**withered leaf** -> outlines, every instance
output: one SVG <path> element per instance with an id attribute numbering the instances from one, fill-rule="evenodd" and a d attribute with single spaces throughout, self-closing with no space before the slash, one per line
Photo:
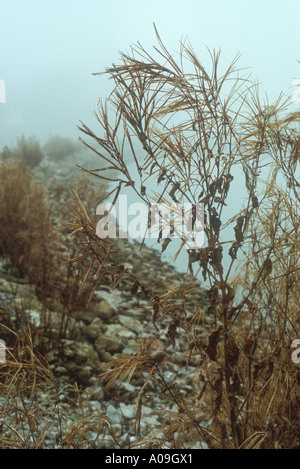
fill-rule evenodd
<path id="1" fill-rule="evenodd" d="M 236 242 L 234 242 L 230 248 L 228 252 L 228 253 L 232 260 L 235 260 L 237 257 L 238 243 Z"/>
<path id="2" fill-rule="evenodd" d="M 178 201 L 175 196 L 175 192 L 180 188 L 180 184 L 178 182 L 176 183 L 175 183 L 169 193 L 169 194 L 173 201 L 176 201 L 174 202 L 178 203 Z"/>
<path id="3" fill-rule="evenodd" d="M 136 281 L 131 287 L 130 291 L 130 295 L 133 296 L 135 296 L 137 293 L 139 286 L 139 285 Z"/>
<path id="4" fill-rule="evenodd" d="M 164 252 L 166 249 L 169 243 L 172 241 L 171 238 L 165 238 L 162 244 L 162 247 L 161 252 Z"/>
<path id="5" fill-rule="evenodd" d="M 219 326 L 216 330 L 212 331 L 209 335 L 208 342 L 208 346 L 204 349 L 211 360 L 215 361 L 217 360 L 218 352 L 218 344 L 220 340 L 220 334 L 223 326 Z"/>
<path id="6" fill-rule="evenodd" d="M 235 372 L 232 379 L 232 383 L 230 384 L 230 388 L 229 393 L 232 397 L 237 395 L 240 394 L 241 390 L 241 382 L 237 373 Z"/>
<path id="7" fill-rule="evenodd" d="M 271 274 L 273 265 L 272 266 L 272 262 L 270 258 L 268 258 L 264 261 L 263 266 L 263 278 L 265 278 Z"/>
<path id="8" fill-rule="evenodd" d="M 212 214 L 210 217 L 210 223 L 213 230 L 217 238 L 219 237 L 220 228 L 222 223 L 221 221 L 216 214 Z"/>
<path id="9" fill-rule="evenodd" d="M 237 218 L 237 220 L 236 227 L 240 230 L 242 230 L 244 221 L 244 216 L 241 216 Z"/>
<path id="10" fill-rule="evenodd" d="M 212 264 L 219 272 L 223 272 L 222 260 L 223 258 L 223 248 L 221 245 L 214 249 L 211 249 L 210 254 Z"/>
<path id="11" fill-rule="evenodd" d="M 193 263 L 200 260 L 200 252 L 197 252 L 197 251 L 193 249 L 189 249 L 188 252 L 189 259 L 189 263 Z"/>
<path id="12" fill-rule="evenodd" d="M 249 299 L 250 298 L 245 298 L 245 302 L 248 307 L 249 312 L 251 313 L 249 314 L 254 314 L 256 310 L 253 304 Z"/>
<path id="13" fill-rule="evenodd" d="M 250 359 L 251 357 L 254 343 L 254 339 L 250 336 L 246 338 L 243 348 L 244 354 L 245 352 L 246 357 Z"/>
<path id="14" fill-rule="evenodd" d="M 165 169 L 163 169 L 158 178 L 157 182 L 159 183 L 163 180 L 165 179 L 165 174 L 166 176 L 167 170 Z"/>
<path id="15" fill-rule="evenodd" d="M 266 367 L 267 367 L 269 363 L 268 364 L 268 359 L 263 359 L 265 360 L 261 360 L 255 363 L 253 374 L 253 380 L 256 380 L 260 371 L 261 370 Z"/>
<path id="16" fill-rule="evenodd" d="M 257 208 L 259 206 L 258 199 L 256 196 L 252 196 L 251 200 L 252 202 L 252 206 L 253 208 Z"/>
<path id="17" fill-rule="evenodd" d="M 237 243 L 241 243 L 244 239 L 242 231 L 241 231 L 236 227 L 234 227 L 235 235 L 235 236 Z"/>
<path id="18" fill-rule="evenodd" d="M 225 348 L 226 358 L 228 363 L 231 368 L 235 366 L 238 362 L 239 356 L 239 349 L 234 338 L 231 336 L 226 340 L 225 344 Z"/>
<path id="19" fill-rule="evenodd" d="M 151 296 L 151 290 L 149 286 L 141 285 L 142 293 L 143 297 L 146 298 L 149 296 Z"/>
<path id="20" fill-rule="evenodd" d="M 212 196 L 214 196 L 216 192 L 216 183 L 215 181 L 211 183 L 209 187 L 209 191 Z"/>
<path id="21" fill-rule="evenodd" d="M 159 308 L 160 298 L 156 296 L 154 299 L 153 304 L 153 312 L 152 321 L 154 326 L 158 331 L 158 327 L 156 326 L 157 316 L 158 318 Z"/>
<path id="22" fill-rule="evenodd" d="M 214 401 L 214 416 L 219 412 L 222 401 L 223 389 L 223 384 L 222 386 L 223 380 L 223 376 L 221 371 L 220 370 L 218 374 L 217 372 L 211 383 L 212 386 L 216 395 L 215 394 Z"/>
<path id="23" fill-rule="evenodd" d="M 218 287 L 214 285 L 211 289 L 207 290 L 207 294 L 209 298 L 210 302 L 210 304 L 216 304 L 218 301 L 219 296 L 218 291 Z"/>
<path id="24" fill-rule="evenodd" d="M 242 216 L 241 216 L 237 218 L 237 222 L 235 228 L 234 226 L 235 235 L 237 243 L 241 243 L 243 240 L 244 239 L 242 231 L 244 221 L 244 217 Z"/>
<path id="25" fill-rule="evenodd" d="M 171 342 L 174 351 L 175 347 L 175 339 L 177 326 L 177 322 L 173 320 L 172 320 L 169 325 L 168 329 L 167 334 Z"/>
<path id="26" fill-rule="evenodd" d="M 206 280 L 207 270 L 207 266 L 209 259 L 209 248 L 205 247 L 207 248 L 201 248 L 199 249 L 200 265 L 203 270 L 202 269 L 202 273 L 204 280 Z"/>
<path id="27" fill-rule="evenodd" d="M 228 306 L 230 302 L 234 299 L 235 295 L 234 289 L 228 285 L 226 285 L 227 291 L 228 292 L 224 295 L 223 296 L 222 303 L 224 306 Z"/>

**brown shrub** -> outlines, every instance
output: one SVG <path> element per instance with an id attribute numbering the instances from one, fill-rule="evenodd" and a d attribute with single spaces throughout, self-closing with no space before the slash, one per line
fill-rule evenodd
<path id="1" fill-rule="evenodd" d="M 65 137 L 57 136 L 50 136 L 48 140 L 43 147 L 46 154 L 48 158 L 55 161 L 59 161 L 59 160 L 75 154 L 79 152 L 83 148 L 76 142 L 75 142 L 69 138 Z"/>
<path id="2" fill-rule="evenodd" d="M 16 148 L 14 150 L 15 157 L 21 159 L 22 162 L 31 168 L 39 165 L 43 158 L 44 154 L 39 142 L 36 137 L 32 136 L 28 138 L 21 136 L 18 140 Z"/>
<path id="3" fill-rule="evenodd" d="M 0 254 L 8 257 L 12 265 L 17 268 L 22 276 L 27 276 L 30 281 L 39 285 L 46 285 L 50 272 L 53 267 L 53 257 L 57 235 L 54 230 L 46 200 L 46 195 L 44 187 L 33 179 L 27 165 L 20 161 L 10 161 L 2 164 L 0 174 L 0 208 L 1 216 L 0 239 Z"/>

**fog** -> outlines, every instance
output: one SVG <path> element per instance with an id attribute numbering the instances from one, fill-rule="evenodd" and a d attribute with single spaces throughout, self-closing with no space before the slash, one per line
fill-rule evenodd
<path id="1" fill-rule="evenodd" d="M 188 0 L 184 2 L 176 0 L 154 0 L 150 2 L 115 0 L 111 2 L 100 0 L 42 0 L 0 0 L 1 25 L 0 30 L 0 78 L 6 84 L 6 103 L 0 103 L 0 146 L 12 144 L 19 135 L 36 135 L 43 143 L 50 134 L 78 138 L 79 132 L 76 126 L 81 120 L 95 128 L 96 124 L 93 115 L 100 97 L 105 98 L 111 90 L 111 85 L 106 76 L 93 76 L 92 72 L 101 72 L 112 64 L 118 62 L 118 52 L 127 50 L 139 41 L 149 50 L 156 42 L 153 24 L 154 21 L 164 42 L 170 50 L 178 51 L 180 39 L 188 37 L 203 62 L 208 58 L 206 47 L 222 48 L 223 63 L 228 64 L 239 51 L 243 54 L 239 62 L 239 67 L 249 67 L 262 84 L 262 88 L 273 99 L 282 91 L 288 95 L 292 92 L 291 84 L 294 79 L 300 78 L 299 53 L 300 35 L 299 30 L 300 4 L 298 0 L 263 2 L 255 0 L 241 2 L 237 0 L 218 1 Z"/>
<path id="2" fill-rule="evenodd" d="M 187 37 L 204 65 L 209 61 L 208 49 L 222 49 L 222 64 L 229 65 L 238 52 L 242 54 L 237 66 L 247 67 L 261 84 L 262 95 L 266 91 L 271 101 L 277 98 L 281 91 L 288 97 L 293 91 L 292 82 L 300 78 L 299 52 L 300 38 L 299 26 L 300 14 L 300 0 L 279 1 L 243 0 L 210 0 L 154 0 L 147 2 L 136 0 L 116 0 L 112 1 L 94 0 L 0 0 L 1 25 L 0 30 L 0 150 L 5 145 L 14 145 L 18 137 L 35 135 L 43 145 L 52 134 L 76 139 L 81 135 L 77 127 L 81 120 L 97 133 L 98 127 L 94 114 L 99 98 L 106 99 L 113 87 L 106 75 L 94 77 L 93 73 L 101 72 L 119 61 L 119 51 L 128 51 L 131 45 L 140 41 L 147 51 L 157 44 L 153 24 L 155 24 L 164 43 L 170 51 L 179 51 L 179 41 Z M 299 103 L 295 103 L 291 110 L 299 110 Z"/>

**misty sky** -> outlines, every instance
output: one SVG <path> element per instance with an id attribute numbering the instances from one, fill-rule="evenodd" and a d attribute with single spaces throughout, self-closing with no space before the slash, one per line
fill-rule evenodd
<path id="1" fill-rule="evenodd" d="M 208 57 L 206 47 L 222 49 L 223 64 L 229 64 L 238 52 L 243 53 L 238 66 L 251 68 L 254 77 L 262 83 L 262 88 L 273 99 L 283 90 L 287 95 L 292 93 L 291 82 L 300 77 L 299 53 L 300 39 L 300 0 L 242 0 L 157 0 L 147 1 L 135 0 L 0 0 L 0 78 L 6 82 L 6 104 L 0 103 L 0 146 L 14 144 L 18 136 L 36 135 L 43 144 L 50 134 L 77 138 L 80 133 L 76 126 L 81 119 L 96 131 L 97 127 L 93 114 L 96 108 L 99 97 L 106 98 L 113 84 L 104 76 L 96 77 L 91 73 L 104 71 L 105 67 L 118 62 L 118 50 L 126 51 L 139 40 L 147 50 L 156 44 L 153 23 L 154 21 L 166 46 L 172 51 L 178 51 L 180 39 L 187 37 L 204 64 Z"/>
<path id="2" fill-rule="evenodd" d="M 77 139 L 80 134 L 77 126 L 81 120 L 97 133 L 99 128 L 94 115 L 99 98 L 106 98 L 113 87 L 107 76 L 93 76 L 92 72 L 101 72 L 119 60 L 119 51 L 129 51 L 131 45 L 140 41 L 146 50 L 151 51 L 153 45 L 157 45 L 153 24 L 155 24 L 165 45 L 174 54 L 178 53 L 180 40 L 188 39 L 205 67 L 209 62 L 208 48 L 222 49 L 221 64 L 227 67 L 238 53 L 242 54 L 237 65 L 241 68 L 249 67 L 254 76 L 262 85 L 262 93 L 267 92 L 271 102 L 283 91 L 289 97 L 293 90 L 292 81 L 300 78 L 299 50 L 300 42 L 300 0 L 151 0 L 0 0 L 0 79 L 6 83 L 6 103 L 0 103 L 0 152 L 4 145 L 14 146 L 18 137 L 35 135 L 43 145 L 51 134 Z M 178 259 L 177 267 L 186 269 L 186 257 Z M 300 104 L 292 105 L 292 110 L 299 110 Z M 0 100 L 4 92 L 0 88 Z"/>

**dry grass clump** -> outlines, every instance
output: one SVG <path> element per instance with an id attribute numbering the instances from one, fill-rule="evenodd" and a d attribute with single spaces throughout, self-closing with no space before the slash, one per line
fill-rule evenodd
<path id="1" fill-rule="evenodd" d="M 51 449 L 55 448 L 64 449 L 88 449 L 103 444 L 103 429 L 110 430 L 110 425 L 105 415 L 92 415 L 82 403 L 89 398 L 75 386 L 63 385 L 57 381 L 44 357 L 37 353 L 33 344 L 30 328 L 25 327 L 20 336 L 11 330 L 12 345 L 7 348 L 7 356 L 6 363 L 0 363 L 0 371 L 1 375 L 0 388 L 0 449 Z M 64 396 L 69 395 L 67 402 Z"/>
<path id="2" fill-rule="evenodd" d="M 59 312 L 61 320 L 57 327 L 59 332 L 56 337 L 52 337 L 48 344 L 49 347 L 67 335 L 72 334 L 69 327 L 71 317 L 86 308 L 90 294 L 91 286 L 85 289 L 81 289 L 81 279 L 89 263 L 83 260 L 75 265 L 68 262 L 69 258 L 74 256 L 78 249 L 76 240 L 65 239 L 67 234 L 59 231 L 61 225 L 60 221 L 67 207 L 74 202 L 70 188 L 54 182 L 49 190 L 34 178 L 30 169 L 19 160 L 2 162 L 0 169 L 0 208 L 1 216 L 0 239 L 0 255 L 7 259 L 8 271 L 14 272 L 14 275 L 35 286 L 35 292 L 43 308 L 41 321 L 44 326 L 47 337 L 58 333 L 51 330 L 49 322 L 54 303 L 60 305 Z M 86 191 L 87 182 L 84 177 L 72 182 L 89 208 L 96 200 L 96 193 Z"/>
<path id="3" fill-rule="evenodd" d="M 110 425 L 105 415 L 95 415 L 87 410 L 89 397 L 75 385 L 64 385 L 55 378 L 51 368 L 44 357 L 50 350 L 57 350 L 62 338 L 72 338 L 75 331 L 77 315 L 86 305 L 90 290 L 86 294 L 79 292 L 81 283 L 80 278 L 86 268 L 86 264 L 74 265 L 66 262 L 76 247 L 76 243 L 68 242 L 58 230 L 59 216 L 63 216 L 63 208 L 73 200 L 70 189 L 65 187 L 61 189 L 59 184 L 52 184 L 52 200 L 44 186 L 35 180 L 29 168 L 19 160 L 5 161 L 0 167 L 0 205 L 1 217 L 0 240 L 0 255 L 6 259 L 11 271 L 17 278 L 11 278 L 11 291 L 0 292 L 0 336 L 6 346 L 6 362 L 0 364 L 0 447 L 13 449 L 66 448 L 89 448 L 105 446 L 103 433 L 109 436 L 111 432 Z M 41 305 L 39 325 L 30 322 L 27 312 L 31 304 Z M 12 286 L 24 283 L 29 296 L 16 303 L 10 299 L 18 289 Z M 86 190 L 85 181 L 73 181 L 83 198 Z M 90 191 L 85 200 L 87 204 L 92 195 Z M 55 314 L 55 325 L 53 318 L 53 303 Z M 116 437 L 112 434 L 110 442 Z"/>
<path id="4" fill-rule="evenodd" d="M 85 170 L 101 180 L 111 181 L 115 204 L 124 187 L 130 187 L 150 209 L 151 202 L 170 204 L 177 202 L 204 203 L 205 244 L 193 250 L 186 249 L 188 270 L 196 277 L 201 275 L 208 289 L 209 303 L 206 313 L 211 319 L 206 335 L 200 336 L 197 327 L 199 311 L 190 316 L 185 311 L 185 284 L 178 299 L 178 290 L 161 295 L 139 279 L 138 272 L 130 272 L 113 257 L 111 242 L 96 237 L 95 226 L 79 197 L 69 228 L 71 232 L 84 234 L 86 241 L 83 256 L 91 259 L 91 268 L 98 264 L 97 284 L 107 275 L 116 286 L 125 277 L 130 284 L 133 297 L 139 291 L 152 302 L 152 321 L 159 332 L 162 317 L 170 319 L 167 336 L 174 350 L 179 336 L 186 338 L 188 358 L 198 363 L 198 374 L 188 397 L 183 395 L 176 382 L 169 383 L 145 342 L 136 356 L 120 356 L 110 364 L 111 370 L 102 376 L 111 385 L 118 379 L 127 379 L 140 370 L 147 371 L 149 380 L 156 380 L 171 403 L 170 417 L 156 445 L 174 447 L 190 447 L 197 441 L 206 443 L 209 448 L 299 448 L 299 372 L 291 357 L 291 341 L 299 336 L 299 184 L 297 178 L 299 170 L 299 113 L 289 113 L 288 102 L 281 97 L 273 104 L 261 103 L 258 86 L 236 68 L 237 57 L 222 74 L 219 70 L 220 53 L 211 52 L 211 69 L 206 71 L 189 43 L 181 44 L 178 62 L 167 50 L 156 32 L 159 45 L 151 55 L 139 44 L 132 48 L 131 54 L 121 54 L 121 63 L 105 70 L 116 86 L 107 102 L 99 105 L 97 119 L 103 133 L 100 137 L 83 123 L 79 129 L 93 142 L 85 142 L 108 166 L 97 170 Z M 158 190 L 150 194 L 146 186 L 149 179 L 157 183 Z M 140 440 L 140 447 L 151 447 L 153 442 L 150 437 Z M 163 240 L 163 250 L 172 242 L 172 237 Z M 205 426 L 200 420 L 200 413 L 207 415 Z M 183 236 L 180 250 L 184 249 L 187 241 Z M 88 268 L 82 284 L 87 282 L 90 272 Z"/>
<path id="5" fill-rule="evenodd" d="M 0 207 L 1 215 L 0 248 L 1 255 L 8 257 L 12 265 L 18 269 L 21 276 L 27 275 L 30 281 L 42 285 L 46 284 L 50 271 L 53 267 L 52 262 L 52 252 L 55 252 L 55 242 L 57 237 L 53 228 L 47 203 L 45 190 L 43 186 L 34 181 L 27 166 L 19 161 L 12 161 L 1 164 L 0 181 Z"/>

